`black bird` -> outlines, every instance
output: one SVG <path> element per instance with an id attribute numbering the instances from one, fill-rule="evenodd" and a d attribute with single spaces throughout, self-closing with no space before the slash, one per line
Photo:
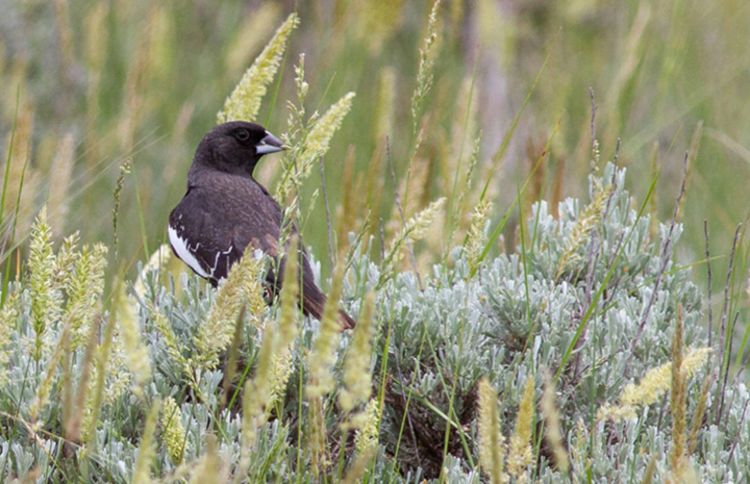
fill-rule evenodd
<path id="1" fill-rule="evenodd" d="M 266 189 L 252 177 L 254 168 L 263 155 L 284 150 L 283 143 L 261 126 L 250 122 L 235 121 L 216 126 L 204 136 L 197 148 L 188 176 L 187 191 L 183 198 L 170 214 L 168 230 L 170 244 L 175 254 L 195 272 L 215 286 L 228 275 L 231 266 L 241 258 L 249 245 L 275 258 L 279 255 L 279 239 L 282 221 L 282 210 Z M 308 258 L 300 242 L 298 250 L 302 279 L 300 306 L 305 314 L 320 319 L 327 298 L 315 284 Z M 271 268 L 266 276 L 266 284 L 271 294 L 276 294 L 282 285 L 284 258 L 281 259 L 278 277 Z M 339 318 L 343 329 L 354 328 L 355 321 L 340 309 Z M 292 232 L 296 234 L 296 227 L 292 227 Z"/>

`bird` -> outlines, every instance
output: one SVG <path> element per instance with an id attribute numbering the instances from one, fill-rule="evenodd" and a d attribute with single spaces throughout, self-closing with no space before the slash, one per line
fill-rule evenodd
<path id="1" fill-rule="evenodd" d="M 264 155 L 279 152 L 286 148 L 281 140 L 258 124 L 244 121 L 230 121 L 216 126 L 204 135 L 197 147 L 187 178 L 187 192 L 170 214 L 168 224 L 168 239 L 174 254 L 191 268 L 193 272 L 206 279 L 215 287 L 228 275 L 231 267 L 246 254 L 251 257 L 254 250 L 260 250 L 278 262 L 278 274 L 274 274 L 273 263 L 264 278 L 269 304 L 283 285 L 283 271 L 286 255 L 279 260 L 279 244 L 283 215 L 281 207 L 264 186 L 253 177 L 255 167 Z M 306 252 L 298 236 L 299 246 L 295 252 L 287 248 L 287 253 L 296 252 L 299 256 L 301 276 L 300 306 L 304 314 L 320 320 L 327 298 L 316 284 Z M 340 308 L 338 317 L 342 330 L 353 328 L 357 322 Z M 295 225 L 291 225 L 291 235 L 299 234 Z"/>

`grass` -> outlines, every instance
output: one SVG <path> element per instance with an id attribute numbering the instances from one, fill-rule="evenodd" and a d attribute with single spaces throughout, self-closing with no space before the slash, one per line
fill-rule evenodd
<path id="1" fill-rule="evenodd" d="M 694 0 L 625 1 L 610 6 L 588 0 L 507 7 L 494 1 L 346 2 L 300 4 L 296 15 L 273 2 L 229 1 L 215 6 L 58 0 L 49 5 L 9 5 L 0 73 L 7 88 L 0 104 L 5 153 L 0 210 L 2 305 L 0 309 L 0 476 L 58 481 L 76 479 L 179 481 L 217 474 L 240 481 L 436 481 L 604 479 L 615 469 L 634 480 L 723 480 L 749 473 L 744 368 L 747 364 L 748 250 L 745 230 L 750 108 L 743 101 L 749 62 L 743 35 L 750 8 L 739 0 L 703 5 Z M 167 214 L 181 197 L 193 149 L 218 117 L 256 119 L 292 146 L 282 157 L 265 159 L 255 174 L 279 197 L 318 262 L 320 282 L 355 316 L 367 303 L 373 330 L 339 336 L 332 331 L 334 307 L 319 325 L 294 313 L 292 288 L 270 309 L 260 304 L 259 265 L 246 264 L 217 292 L 186 273 L 183 264 L 151 254 L 164 243 Z M 622 389 L 645 381 L 667 398 L 623 403 Z M 689 358 L 706 346 L 710 365 Z"/>

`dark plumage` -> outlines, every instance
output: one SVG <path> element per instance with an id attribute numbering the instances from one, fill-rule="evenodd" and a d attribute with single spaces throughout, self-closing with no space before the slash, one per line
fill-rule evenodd
<path id="1" fill-rule="evenodd" d="M 187 192 L 170 215 L 168 228 L 170 244 L 175 254 L 195 272 L 216 286 L 220 280 L 226 277 L 231 266 L 241 258 L 249 244 L 275 258 L 279 253 L 278 245 L 283 211 L 266 189 L 252 177 L 255 166 L 264 154 L 282 151 L 282 142 L 257 124 L 237 121 L 218 125 L 205 135 L 198 146 L 188 175 Z M 326 299 L 315 283 L 310 265 L 301 243 L 299 249 L 302 274 L 301 300 L 300 304 L 304 313 L 320 320 Z M 281 260 L 278 278 L 271 269 L 266 277 L 267 286 L 275 294 L 282 285 L 284 259 Z M 339 311 L 342 328 L 354 327 L 355 321 L 343 311 Z M 296 233 L 296 226 L 291 229 Z"/>

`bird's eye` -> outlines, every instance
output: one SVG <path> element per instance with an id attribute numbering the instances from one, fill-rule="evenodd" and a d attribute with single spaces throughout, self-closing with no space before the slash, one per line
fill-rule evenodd
<path id="1" fill-rule="evenodd" d="M 236 139 L 242 142 L 246 141 L 250 138 L 250 134 L 248 130 L 243 128 L 236 130 L 234 134 L 235 134 Z"/>

